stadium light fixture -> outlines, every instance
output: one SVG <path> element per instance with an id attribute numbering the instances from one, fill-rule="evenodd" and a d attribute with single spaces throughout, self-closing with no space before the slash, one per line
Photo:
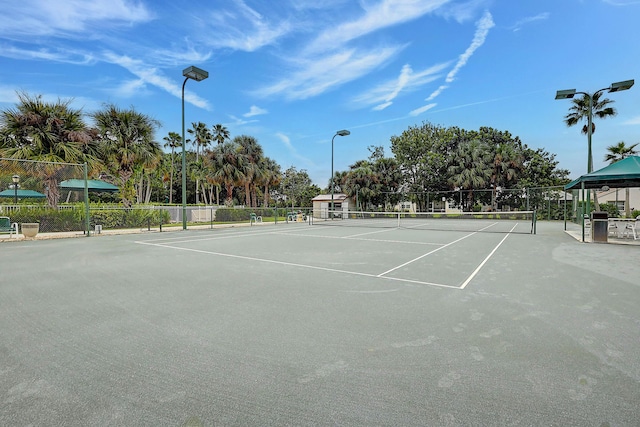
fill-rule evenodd
<path id="1" fill-rule="evenodd" d="M 18 198 L 17 192 L 18 190 L 18 185 L 20 180 L 20 176 L 16 174 L 12 176 L 12 180 L 14 189 L 14 204 L 17 204 Z"/>
<path id="2" fill-rule="evenodd" d="M 350 130 L 340 130 L 335 133 L 332 139 L 331 163 L 331 207 L 330 209 L 331 213 L 331 217 L 333 220 L 334 200 L 334 189 L 335 185 L 334 180 L 334 140 L 336 136 L 346 136 L 350 135 Z"/>
<path id="3" fill-rule="evenodd" d="M 620 82 L 613 83 L 609 89 L 609 92 L 614 92 L 626 90 L 630 89 L 634 84 L 634 80 L 632 79 L 633 80 L 628 80 Z"/>
<path id="4" fill-rule="evenodd" d="M 186 143 L 185 136 L 185 107 L 184 100 L 185 86 L 188 80 L 191 79 L 199 82 L 207 78 L 208 78 L 208 72 L 194 66 L 191 66 L 183 70 L 183 75 L 185 79 L 182 86 L 182 214 L 183 230 L 187 230 L 186 207 L 186 154 L 185 147 Z"/>
<path id="5" fill-rule="evenodd" d="M 576 89 L 571 89 L 567 90 L 559 90 L 557 91 L 555 99 L 557 100 L 562 99 L 569 99 L 574 97 L 576 93 Z"/>

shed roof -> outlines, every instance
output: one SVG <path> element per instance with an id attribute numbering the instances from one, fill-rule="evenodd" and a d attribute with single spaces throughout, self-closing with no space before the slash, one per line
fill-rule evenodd
<path id="1" fill-rule="evenodd" d="M 331 201 L 332 197 L 331 198 L 331 194 L 321 194 L 316 196 L 311 200 L 314 201 Z M 333 196 L 333 200 L 336 201 L 343 201 L 349 198 L 348 197 L 347 195 L 343 193 L 335 193 Z"/>

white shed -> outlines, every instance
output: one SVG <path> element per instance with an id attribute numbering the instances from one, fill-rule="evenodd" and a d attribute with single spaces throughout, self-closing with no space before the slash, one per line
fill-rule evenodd
<path id="1" fill-rule="evenodd" d="M 326 219 L 330 217 L 329 212 L 331 209 L 331 204 L 332 198 L 331 194 L 322 194 L 312 198 L 313 208 L 313 218 Z M 338 215 L 343 212 L 345 216 L 349 210 L 355 210 L 355 202 L 353 199 L 342 193 L 333 194 L 333 211 Z M 339 213 L 335 211 L 341 211 Z"/>

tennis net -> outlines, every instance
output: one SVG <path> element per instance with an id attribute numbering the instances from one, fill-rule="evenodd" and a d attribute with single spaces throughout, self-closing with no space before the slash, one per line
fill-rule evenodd
<path id="1" fill-rule="evenodd" d="M 412 213 L 404 212 L 376 212 L 315 210 L 310 221 L 312 225 L 341 226 L 383 228 L 395 228 L 472 232 L 518 233 L 531 234 L 536 234 L 536 216 L 534 211 L 482 212 L 443 213 L 433 212 Z"/>

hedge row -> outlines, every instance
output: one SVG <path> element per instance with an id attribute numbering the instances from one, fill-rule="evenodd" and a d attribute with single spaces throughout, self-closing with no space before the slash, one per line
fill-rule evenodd
<path id="1" fill-rule="evenodd" d="M 86 219 L 84 207 L 79 207 L 72 209 L 63 209 L 57 210 L 44 207 L 30 208 L 23 208 L 10 212 L 10 222 L 25 223 L 40 223 L 39 232 L 52 232 L 83 231 L 86 227 Z M 165 210 L 133 209 L 110 209 L 90 210 L 90 224 L 92 228 L 99 223 L 105 229 L 132 228 L 144 227 L 148 225 L 157 226 L 161 223 L 165 224 L 170 221 L 170 214 Z"/>
<path id="2" fill-rule="evenodd" d="M 90 221 L 92 228 L 96 225 L 102 225 L 103 229 L 134 228 L 144 227 L 148 225 L 156 226 L 170 222 L 170 214 L 165 210 L 155 210 L 130 208 L 132 209 L 120 209 L 90 210 Z"/>
<path id="3" fill-rule="evenodd" d="M 266 217 L 270 217 L 274 216 L 274 209 L 270 208 L 239 209 L 227 208 L 221 208 L 216 210 L 215 217 L 215 222 L 235 222 L 250 221 L 250 216 L 253 212 L 258 216 Z"/>

